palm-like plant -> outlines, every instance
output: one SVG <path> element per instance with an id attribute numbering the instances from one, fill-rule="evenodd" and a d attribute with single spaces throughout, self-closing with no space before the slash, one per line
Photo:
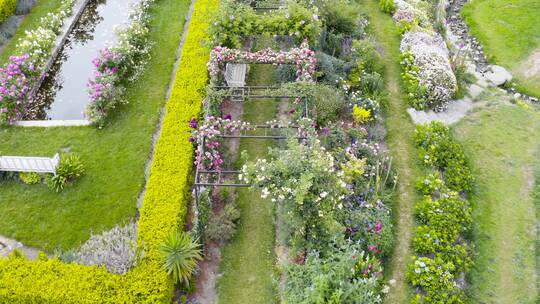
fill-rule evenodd
<path id="1" fill-rule="evenodd" d="M 201 246 L 198 242 L 198 239 L 194 239 L 190 233 L 177 232 L 171 233 L 160 247 L 159 249 L 162 259 L 162 265 L 167 272 L 173 279 L 175 283 L 183 282 L 187 285 L 189 285 L 190 278 L 197 265 L 197 262 L 203 260 Z"/>

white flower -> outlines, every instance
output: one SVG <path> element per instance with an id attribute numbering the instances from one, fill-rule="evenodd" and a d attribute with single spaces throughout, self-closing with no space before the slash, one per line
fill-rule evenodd
<path id="1" fill-rule="evenodd" d="M 264 199 L 266 199 L 270 193 L 268 189 L 266 188 L 265 187 L 262 191 L 262 193 L 261 197 Z"/>
<path id="2" fill-rule="evenodd" d="M 323 200 L 328 194 L 327 192 L 322 192 L 321 194 L 320 192 L 320 196 Z"/>

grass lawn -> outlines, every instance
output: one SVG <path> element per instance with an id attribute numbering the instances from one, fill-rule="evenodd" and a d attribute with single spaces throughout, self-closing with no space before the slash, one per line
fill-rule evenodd
<path id="1" fill-rule="evenodd" d="M 383 59 L 386 69 L 385 78 L 388 95 L 385 111 L 386 126 L 388 134 L 387 141 L 399 178 L 396 205 L 394 209 L 395 223 L 395 245 L 392 257 L 385 269 L 389 279 L 395 280 L 395 284 L 390 285 L 390 291 L 386 298 L 386 303 L 404 303 L 408 300 L 409 289 L 405 276 L 411 257 L 411 243 L 415 225 L 413 215 L 414 205 L 417 198 L 415 184 L 418 173 L 418 166 L 416 150 L 414 146 L 413 137 L 415 128 L 406 111 L 408 105 L 401 87 L 400 64 L 400 55 L 399 51 L 400 39 L 393 21 L 391 17 L 381 12 L 377 0 L 363 0 L 369 13 L 372 31 L 383 50 Z"/>
<path id="2" fill-rule="evenodd" d="M 465 147 L 466 154 L 471 160 L 477 188 L 472 198 L 473 209 L 474 237 L 476 244 L 476 253 L 475 266 L 470 273 L 471 283 L 469 290 L 474 303 L 537 303 L 537 275 L 535 247 L 537 218 L 533 196 L 535 181 L 540 163 L 538 159 L 540 143 L 540 111 L 501 103 L 475 112 L 454 127 L 454 131 Z"/>
<path id="3" fill-rule="evenodd" d="M 530 54 L 540 52 L 540 1 L 536 0 L 476 0 L 468 3 L 463 10 L 463 14 L 473 33 L 483 44 L 486 55 L 496 63 L 511 69 L 518 82 L 519 86 L 528 92 L 540 97 L 540 72 L 527 76 L 522 66 Z"/>
<path id="4" fill-rule="evenodd" d="M 13 38 L 7 43 L 1 51 L 0 58 L 0 63 L 5 63 L 9 56 L 14 55 L 15 48 L 17 43 L 20 38 L 24 36 L 25 31 L 30 30 L 37 28 L 40 24 L 40 18 L 45 16 L 59 7 L 63 0 L 39 0 L 36 4 L 32 9 L 32 10 L 24 19 Z"/>
<path id="5" fill-rule="evenodd" d="M 241 216 L 238 226 L 238 232 L 228 245 L 224 248 L 220 268 L 221 277 L 218 283 L 218 291 L 219 303 L 236 304 L 250 303 L 255 304 L 277 303 L 276 286 L 274 279 L 276 257 L 274 251 L 275 242 L 274 205 L 268 200 L 262 199 L 259 193 L 243 188 L 238 191 L 238 201 L 241 211 Z M 258 100 L 244 105 L 243 121 L 247 121 L 256 124 L 262 124 L 276 117 L 278 102 L 273 100 Z M 271 140 L 242 139 L 240 146 L 240 151 L 247 151 L 251 160 L 266 157 L 269 146 L 276 143 Z M 252 65 L 248 81 L 249 85 L 267 85 L 273 83 L 274 68 L 269 65 Z"/>
<path id="6" fill-rule="evenodd" d="M 0 202 L 0 234 L 16 239 L 28 245 L 35 246 L 50 251 L 56 248 L 67 249 L 78 245 L 87 239 L 92 231 L 97 232 L 110 228 L 135 216 L 137 212 L 136 201 L 145 181 L 144 168 L 149 154 L 152 136 L 156 129 L 160 110 L 164 104 L 176 51 L 189 5 L 187 0 L 161 0 L 156 2 L 152 15 L 151 40 L 157 43 L 152 52 L 152 58 L 141 78 L 129 87 L 127 93 L 128 105 L 117 110 L 118 115 L 112 118 L 112 124 L 99 131 L 91 127 L 57 128 L 9 128 L 0 130 L 0 155 L 19 155 L 50 156 L 63 149 L 67 149 L 80 155 L 85 165 L 87 174 L 72 187 L 58 194 L 48 189 L 45 185 L 27 186 L 15 181 L 1 181 Z M 40 5 L 60 1 L 39 1 Z M 36 23 L 28 18 L 27 22 L 32 25 Z"/>

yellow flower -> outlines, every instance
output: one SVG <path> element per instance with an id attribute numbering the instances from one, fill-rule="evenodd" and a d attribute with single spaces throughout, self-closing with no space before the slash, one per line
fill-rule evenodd
<path id="1" fill-rule="evenodd" d="M 359 124 L 364 124 L 370 121 L 372 118 L 371 114 L 371 110 L 367 109 L 364 108 L 357 105 L 354 105 L 353 109 L 353 113 L 352 113 L 354 121 Z"/>

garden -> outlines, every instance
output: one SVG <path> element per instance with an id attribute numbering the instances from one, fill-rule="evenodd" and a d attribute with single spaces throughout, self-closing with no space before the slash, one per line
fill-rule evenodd
<path id="1" fill-rule="evenodd" d="M 499 3 L 422 0 L 309 0 L 291 1 L 201 0 L 7 0 L 0 3 L 0 275 L 0 303 L 185 303 L 535 303 L 538 296 L 538 183 L 539 113 L 534 82 L 535 33 L 509 17 L 523 7 L 535 7 L 531 0 L 513 0 L 510 8 Z M 505 28 L 491 27 L 485 17 L 502 7 L 502 19 L 528 38 L 512 37 Z M 524 42 L 502 51 L 503 39 Z"/>

